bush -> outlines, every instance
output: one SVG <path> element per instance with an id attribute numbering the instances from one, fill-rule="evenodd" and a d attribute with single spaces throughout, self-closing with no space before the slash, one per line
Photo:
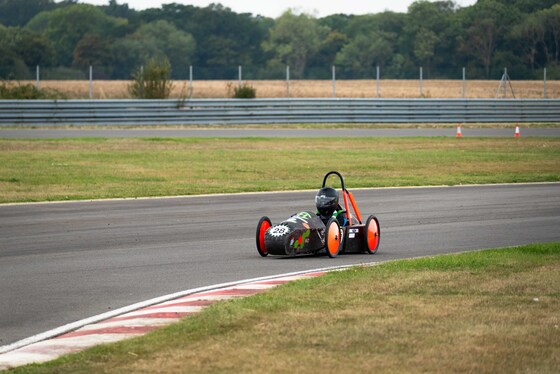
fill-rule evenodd
<path id="1" fill-rule="evenodd" d="M 242 83 L 244 84 L 234 87 L 232 97 L 234 98 L 247 99 L 256 98 L 256 89 L 246 83 Z"/>
<path id="2" fill-rule="evenodd" d="M 160 61 L 152 59 L 145 65 L 147 66 L 138 68 L 133 74 L 133 83 L 128 88 L 129 93 L 135 98 L 144 99 L 163 99 L 168 98 L 173 87 L 173 83 L 169 80 L 171 73 L 171 66 L 168 60 L 166 59 Z"/>
<path id="3" fill-rule="evenodd" d="M 3 81 L 0 85 L 0 99 L 7 100 L 27 100 L 50 99 L 54 100 L 61 99 L 67 99 L 61 92 L 53 89 L 45 89 L 41 90 L 37 89 L 34 85 L 30 84 L 21 85 L 20 83 L 15 84 L 11 84 Z"/>

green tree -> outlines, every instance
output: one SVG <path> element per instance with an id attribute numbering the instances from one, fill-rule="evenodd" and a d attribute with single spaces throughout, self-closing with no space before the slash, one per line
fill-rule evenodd
<path id="1" fill-rule="evenodd" d="M 399 53 L 413 61 L 416 66 L 420 65 L 424 66 L 427 75 L 430 76 L 433 69 L 445 70 L 457 64 L 455 56 L 457 32 L 456 25 L 456 4 L 452 1 L 440 1 L 430 2 L 426 0 L 418 0 L 409 6 L 399 38 Z"/>
<path id="2" fill-rule="evenodd" d="M 264 50 L 272 53 L 277 61 L 283 64 L 289 65 L 295 76 L 300 78 L 304 76 L 304 71 L 310 58 L 312 58 L 319 50 L 322 41 L 329 31 L 326 27 L 320 26 L 316 19 L 306 13 L 296 14 L 292 10 L 288 10 L 277 19 L 275 24 L 270 31 L 270 37 L 263 45 Z"/>
<path id="3" fill-rule="evenodd" d="M 340 14 L 333 14 L 318 20 L 320 25 L 328 28 L 334 32 L 337 32 L 343 34 L 347 34 L 347 29 L 348 25 L 356 16 L 352 15 Z"/>
<path id="4" fill-rule="evenodd" d="M 66 4 L 56 4 L 54 0 L 0 0 L 0 23 L 7 26 L 18 26 L 22 27 L 31 19 L 40 12 L 52 10 L 57 7 Z"/>
<path id="5" fill-rule="evenodd" d="M 349 41 L 349 39 L 346 35 L 341 33 L 337 31 L 331 31 L 322 41 L 319 49 L 314 58 L 310 59 L 310 65 L 315 66 L 327 67 L 333 65 L 335 62 L 336 56 Z"/>
<path id="6" fill-rule="evenodd" d="M 167 59 L 171 65 L 176 69 L 187 67 L 194 62 L 194 58 L 196 50 L 196 42 L 193 37 L 189 34 L 177 29 L 174 25 L 166 21 L 161 20 L 149 23 L 142 26 L 135 32 L 117 41 L 114 46 L 114 52 L 116 63 L 123 69 L 129 72 L 142 61 L 146 61 L 153 58 L 160 59 Z"/>
<path id="7" fill-rule="evenodd" d="M 124 18 L 129 20 L 137 17 L 137 13 L 134 9 L 130 9 L 127 3 L 122 4 L 118 4 L 117 0 L 109 0 L 108 6 L 103 6 L 101 7 L 107 15 L 114 17 L 120 18 Z"/>
<path id="8" fill-rule="evenodd" d="M 87 34 L 96 35 L 102 38 L 110 39 L 120 33 L 120 28 L 125 28 L 127 24 L 127 20 L 111 17 L 106 15 L 97 7 L 90 5 L 80 4 L 76 4 L 48 12 L 43 12 L 34 17 L 26 26 L 26 29 L 43 35 L 52 41 L 57 41 L 54 44 L 57 54 L 57 59 L 61 65 L 68 66 L 72 63 L 74 50 L 81 39 Z"/>
<path id="9" fill-rule="evenodd" d="M 16 54 L 1 43 L 0 44 L 0 79 L 18 79 L 27 78 L 30 76 L 30 72 L 21 58 Z"/>
<path id="10" fill-rule="evenodd" d="M 405 14 L 396 13 L 387 11 L 378 14 L 355 16 L 348 21 L 344 29 L 348 38 L 348 42 L 337 55 L 337 64 L 349 67 L 352 71 L 346 76 L 353 77 L 371 78 L 374 73 L 376 66 L 380 66 L 383 72 L 388 72 L 393 75 L 400 75 L 405 67 L 404 61 L 409 61 L 402 54 L 398 55 L 398 35 L 402 34 L 403 26 L 405 22 Z"/>
<path id="11" fill-rule="evenodd" d="M 542 42 L 546 51 L 545 38 L 545 24 L 540 16 L 536 13 L 528 16 L 519 24 L 514 27 L 512 31 L 512 37 L 517 40 L 523 51 L 524 52 L 522 57 L 530 64 L 531 70 L 534 73 L 537 56 L 539 50 L 539 46 Z"/>
<path id="12" fill-rule="evenodd" d="M 21 59 L 23 63 L 29 67 L 35 67 L 36 65 L 47 66 L 51 66 L 56 62 L 54 46 L 44 37 L 38 34 L 32 33 L 19 27 L 9 27 L 0 30 L 0 43 L 14 55 Z"/>
<path id="13" fill-rule="evenodd" d="M 172 4 L 164 4 L 160 9 L 148 9 L 139 14 L 140 19 L 146 22 L 152 22 L 156 20 L 164 20 L 175 25 L 178 29 L 193 36 L 198 46 L 204 46 L 204 48 L 197 48 L 194 58 L 193 64 L 199 67 L 232 67 L 241 64 L 248 67 L 247 72 L 251 72 L 258 66 L 263 66 L 268 58 L 267 54 L 261 49 L 261 45 L 268 35 L 268 31 L 274 22 L 271 18 L 255 17 L 248 13 L 238 14 L 218 4 L 213 4 L 207 7 L 200 8 L 189 5 Z M 197 69 L 197 76 L 204 78 L 212 78 L 210 71 Z"/>
<path id="14" fill-rule="evenodd" d="M 157 56 L 162 56 L 162 53 L 156 41 L 152 39 L 146 39 L 137 34 L 132 34 L 122 38 L 118 39 L 114 42 L 112 50 L 115 62 L 115 66 L 112 77 L 125 78 L 129 77 L 131 72 L 138 66 L 138 64 Z"/>
<path id="15" fill-rule="evenodd" d="M 476 21 L 467 31 L 467 39 L 463 44 L 463 48 L 466 52 L 468 54 L 474 57 L 482 63 L 484 67 L 486 77 L 489 78 L 490 74 L 490 69 L 492 65 L 492 60 L 498 44 L 499 33 L 503 30 L 498 24 L 497 20 L 493 18 L 485 18 Z"/>
<path id="16" fill-rule="evenodd" d="M 496 0 L 506 6 L 514 8 L 519 11 L 523 13 L 529 14 L 537 12 L 537 11 L 549 8 L 556 4 L 557 4 L 558 0 Z"/>
<path id="17" fill-rule="evenodd" d="M 96 35 L 87 34 L 78 42 L 73 52 L 73 57 L 72 66 L 85 71 L 90 66 L 94 66 L 96 74 L 98 78 L 107 78 L 111 77 L 114 61 L 111 48 L 107 41 Z"/>
<path id="18" fill-rule="evenodd" d="M 155 21 L 139 28 L 136 33 L 138 37 L 158 45 L 161 55 L 166 55 L 172 66 L 187 66 L 192 63 L 196 49 L 196 42 L 192 35 L 179 30 L 171 23 L 164 21 Z"/>
<path id="19" fill-rule="evenodd" d="M 362 34 L 357 36 L 349 43 L 343 47 L 336 57 L 336 64 L 349 67 L 361 78 L 371 77 L 377 65 L 383 68 L 391 59 L 393 55 L 393 49 L 391 41 L 394 37 L 389 36 L 377 31 L 373 31 L 368 34 Z"/>
<path id="20" fill-rule="evenodd" d="M 480 0 L 465 12 L 466 36 L 460 43 L 460 50 L 468 56 L 475 58 L 483 66 L 486 78 L 490 78 L 490 73 L 493 63 L 494 54 L 504 42 L 506 31 L 510 29 L 519 18 L 519 11 L 506 6 L 495 0 Z"/>
<path id="21" fill-rule="evenodd" d="M 359 35 L 369 33 L 373 31 L 393 34 L 398 35 L 402 33 L 406 18 L 406 14 L 398 13 L 387 11 L 381 13 L 355 16 L 349 20 L 346 27 L 343 31 L 349 38 L 353 38 Z"/>
<path id="22" fill-rule="evenodd" d="M 541 15 L 545 26 L 548 39 L 546 40 L 550 40 L 550 47 L 545 48 L 548 51 L 554 51 L 549 53 L 554 55 L 553 61 L 554 65 L 558 66 L 560 61 L 559 59 L 560 55 L 560 4 L 556 4 L 550 8 L 542 11 Z M 553 60 L 547 55 L 547 62 Z"/>
<path id="23" fill-rule="evenodd" d="M 414 47 L 414 54 L 422 66 L 426 67 L 429 73 L 432 66 L 433 59 L 435 55 L 435 50 L 436 44 L 439 40 L 436 34 L 430 30 L 424 28 L 420 28 L 416 35 Z"/>
<path id="24" fill-rule="evenodd" d="M 255 63 L 264 63 L 260 46 L 266 37 L 268 27 L 266 20 L 253 17 L 249 14 L 236 14 L 229 9 L 218 4 L 213 4 L 207 7 L 197 9 L 193 14 L 191 23 L 185 26 L 186 30 L 192 34 L 200 45 L 208 46 L 198 50 L 198 64 L 211 67 L 217 66 L 221 67 L 243 65 L 251 65 Z"/>

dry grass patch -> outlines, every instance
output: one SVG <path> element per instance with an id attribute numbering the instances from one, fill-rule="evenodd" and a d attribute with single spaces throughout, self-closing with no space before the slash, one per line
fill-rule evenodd
<path id="1" fill-rule="evenodd" d="M 298 98 L 312 97 L 325 98 L 332 97 L 333 91 L 331 80 L 292 80 L 289 85 L 289 97 Z M 385 98 L 420 98 L 420 80 L 380 80 L 380 97 Z M 462 98 L 462 90 L 463 82 L 459 80 L 422 80 L 422 93 L 424 98 Z M 335 89 L 337 97 L 352 98 L 376 98 L 376 80 L 337 80 Z M 192 98 L 222 98 L 231 97 L 231 87 L 237 85 L 238 81 L 198 81 L 194 80 Z M 93 98 L 98 99 L 115 99 L 130 98 L 127 88 L 131 81 L 93 81 Z M 62 92 L 72 99 L 80 99 L 89 98 L 90 87 L 89 81 L 41 81 L 41 87 L 55 89 Z M 288 90 L 285 80 L 250 80 L 245 82 L 257 89 L 257 98 L 281 98 L 288 97 Z M 466 84 L 466 98 L 495 98 L 499 85 L 499 80 L 468 80 Z M 543 98 L 544 83 L 540 81 L 513 81 L 512 84 L 517 98 Z M 170 97 L 175 98 L 189 96 L 189 81 L 176 81 Z M 547 81 L 547 98 L 560 98 L 560 81 Z M 508 86 L 508 97 L 512 97 Z"/>

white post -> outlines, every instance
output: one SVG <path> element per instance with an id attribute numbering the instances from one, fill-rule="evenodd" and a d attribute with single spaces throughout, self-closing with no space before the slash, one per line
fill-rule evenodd
<path id="1" fill-rule="evenodd" d="M 93 70 L 91 65 L 90 64 L 89 71 L 89 77 L 90 83 L 89 96 L 91 100 L 93 97 Z"/>
<path id="2" fill-rule="evenodd" d="M 423 73 L 423 69 L 424 68 L 420 67 L 420 75 L 419 79 L 420 93 L 420 98 L 422 98 L 422 87 Z"/>
<path id="3" fill-rule="evenodd" d="M 466 69 L 464 66 L 462 69 L 462 98 L 464 99 L 466 95 Z"/>
<path id="4" fill-rule="evenodd" d="M 288 64 L 286 67 L 286 95 L 289 99 L 290 95 L 290 68 Z"/>
<path id="5" fill-rule="evenodd" d="M 507 72 L 507 68 L 504 68 L 504 98 L 507 98 L 507 83 L 509 79 Z"/>
<path id="6" fill-rule="evenodd" d="M 38 64 L 36 67 L 36 89 L 39 90 L 40 90 L 40 68 Z"/>
<path id="7" fill-rule="evenodd" d="M 543 75 L 544 77 L 544 97 L 546 100 L 547 96 L 547 70 L 545 66 Z"/>
<path id="8" fill-rule="evenodd" d="M 141 86 L 141 97 L 143 100 L 144 96 L 144 88 L 145 84 L 144 79 L 144 67 L 145 66 L 141 65 L 140 70 Z"/>
<path id="9" fill-rule="evenodd" d="M 242 84 L 242 67 L 240 64 L 238 67 L 238 85 L 241 86 Z"/>
<path id="10" fill-rule="evenodd" d="M 335 98 L 336 96 L 336 76 L 335 67 L 333 64 L 332 69 L 332 97 Z"/>
<path id="11" fill-rule="evenodd" d="M 380 68 L 378 65 L 376 68 L 376 97 L 379 98 L 380 96 Z"/>
<path id="12" fill-rule="evenodd" d="M 189 67 L 189 97 L 192 97 L 193 87 L 193 68 L 191 64 Z"/>

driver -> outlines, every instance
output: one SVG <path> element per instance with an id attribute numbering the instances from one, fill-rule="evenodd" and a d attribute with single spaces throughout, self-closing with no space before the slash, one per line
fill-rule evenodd
<path id="1" fill-rule="evenodd" d="M 339 197 L 337 192 L 334 188 L 328 187 L 322 187 L 317 193 L 315 199 L 317 210 L 317 214 L 325 224 L 328 222 L 331 217 L 336 218 L 341 226 L 345 226 L 348 222 L 346 213 L 339 204 Z"/>

